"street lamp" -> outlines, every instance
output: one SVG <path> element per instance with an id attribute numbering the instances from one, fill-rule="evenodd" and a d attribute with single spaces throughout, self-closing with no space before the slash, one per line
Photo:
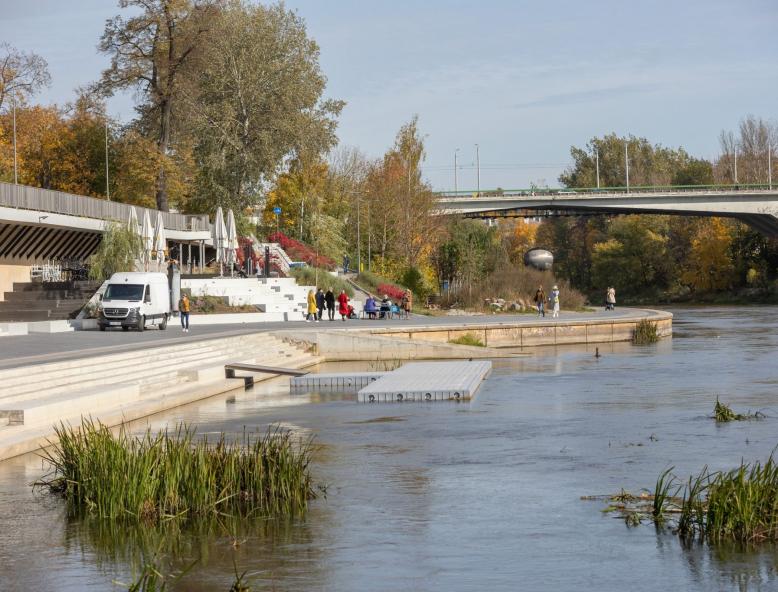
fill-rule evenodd
<path id="1" fill-rule="evenodd" d="M 476 157 L 477 177 L 477 197 L 480 197 L 480 161 L 479 144 L 475 143 L 476 153 Z"/>
<path id="2" fill-rule="evenodd" d="M 457 176 L 457 163 L 458 153 L 460 150 L 458 147 L 454 152 L 454 191 L 455 195 L 458 191 Z"/>

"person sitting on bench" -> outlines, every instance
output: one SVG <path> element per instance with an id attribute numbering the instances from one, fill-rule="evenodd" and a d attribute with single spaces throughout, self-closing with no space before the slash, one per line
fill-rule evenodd
<path id="1" fill-rule="evenodd" d="M 392 303 L 388 296 L 389 295 L 384 295 L 384 296 L 381 302 L 380 309 L 380 317 L 378 317 L 382 319 L 387 317 L 392 308 Z"/>
<path id="2" fill-rule="evenodd" d="M 377 314 L 378 308 L 375 300 L 372 295 L 368 295 L 368 297 L 365 303 L 364 311 L 369 319 L 375 319 Z"/>

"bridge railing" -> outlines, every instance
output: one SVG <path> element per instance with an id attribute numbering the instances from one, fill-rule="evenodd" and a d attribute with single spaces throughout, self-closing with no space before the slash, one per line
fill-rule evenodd
<path id="1" fill-rule="evenodd" d="M 140 223 L 143 219 L 144 210 L 148 210 L 153 225 L 159 211 L 128 204 L 33 187 L 0 182 L 0 206 L 66 215 L 124 223 L 128 221 L 131 207 L 135 207 Z M 210 231 L 208 215 L 189 215 L 166 212 L 162 213 L 165 228 L 169 230 L 190 231 Z"/>
<path id="2" fill-rule="evenodd" d="M 624 186 L 593 188 L 589 187 L 581 188 L 530 188 L 512 189 L 472 190 L 449 191 L 437 192 L 438 197 L 518 197 L 559 196 L 568 197 L 576 195 L 601 195 L 633 193 L 638 194 L 655 193 L 718 192 L 745 192 L 761 190 L 773 190 L 773 184 L 763 183 L 762 184 L 694 185 L 640 186 Z"/>

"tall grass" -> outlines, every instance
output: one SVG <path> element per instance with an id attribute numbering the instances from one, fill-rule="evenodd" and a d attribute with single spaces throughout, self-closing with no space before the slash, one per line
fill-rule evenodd
<path id="1" fill-rule="evenodd" d="M 642 319 L 636 324 L 633 335 L 633 343 L 637 345 L 649 344 L 657 342 L 659 339 L 657 328 L 657 324 L 646 319 Z"/>
<path id="2" fill-rule="evenodd" d="M 485 347 L 484 343 L 478 336 L 471 333 L 467 333 L 463 335 L 454 339 L 449 340 L 449 343 L 461 345 L 481 347 Z"/>
<path id="3" fill-rule="evenodd" d="M 195 429 L 182 424 L 170 432 L 166 430 L 154 434 L 149 430 L 141 437 L 132 437 L 122 426 L 116 435 L 105 426 L 84 418 L 80 427 L 76 428 L 62 424 L 55 429 L 59 442 L 43 453 L 53 470 L 37 484 L 65 498 L 70 510 L 102 518 L 132 518 L 151 522 L 174 517 L 190 518 L 215 514 L 262 515 L 291 514 L 306 510 L 308 500 L 316 496 L 309 470 L 311 455 L 311 441 L 295 442 L 290 432 L 270 428 L 264 435 L 244 432 L 236 442 L 228 442 L 223 433 L 214 441 L 196 437 Z"/>
<path id="4" fill-rule="evenodd" d="M 734 421 L 741 421 L 755 419 L 761 419 L 765 417 L 765 415 L 758 411 L 754 413 L 748 412 L 744 414 L 734 412 L 729 405 L 720 402 L 718 396 L 714 408 L 713 418 L 719 423 L 724 423 Z"/>
<path id="5" fill-rule="evenodd" d="M 354 296 L 354 290 L 350 283 L 339 277 L 333 276 L 330 272 L 325 269 L 319 269 L 312 267 L 293 268 L 290 273 L 296 280 L 298 285 L 313 286 L 320 287 L 325 292 L 331 287 L 336 298 L 340 294 L 341 290 L 345 290 L 350 299 Z"/>

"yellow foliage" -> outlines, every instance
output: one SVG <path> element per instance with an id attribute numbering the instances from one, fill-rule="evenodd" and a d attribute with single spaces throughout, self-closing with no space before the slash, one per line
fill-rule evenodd
<path id="1" fill-rule="evenodd" d="M 691 243 L 691 251 L 688 258 L 688 268 L 683 274 L 683 281 L 691 285 L 695 290 L 703 292 L 712 292 L 730 288 L 734 280 L 734 266 L 730 254 L 732 239 L 730 228 L 724 219 L 718 218 L 709 218 L 701 221 Z"/>
<path id="2" fill-rule="evenodd" d="M 275 226 L 276 218 L 272 208 L 279 207 L 283 210 L 279 220 L 280 230 L 288 235 L 300 238 L 300 217 L 303 213 L 303 240 L 307 240 L 312 220 L 311 213 L 319 210 L 321 199 L 326 187 L 328 171 L 327 163 L 315 162 L 297 166 L 277 178 L 274 188 L 268 193 L 263 218 L 264 223 L 271 227 Z"/>

